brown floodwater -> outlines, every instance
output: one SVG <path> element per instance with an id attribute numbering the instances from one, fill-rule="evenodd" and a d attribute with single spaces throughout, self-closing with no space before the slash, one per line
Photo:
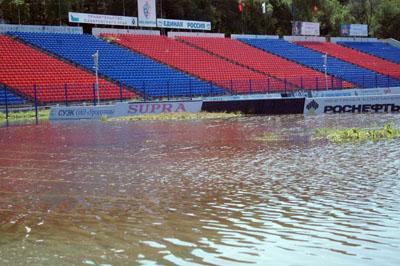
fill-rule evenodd
<path id="1" fill-rule="evenodd" d="M 375 143 L 343 144 L 332 144 L 324 140 L 311 140 L 314 129 L 322 127 L 381 126 L 388 121 L 400 127 L 400 117 L 395 115 L 332 115 L 311 117 L 294 116 L 252 117 L 206 121 L 146 122 L 88 122 L 13 126 L 0 128 L 0 265 L 275 265 L 311 266 L 318 265 L 400 265 L 400 140 L 395 140 Z M 262 142 L 258 138 L 267 133 L 285 136 L 283 140 L 271 143 Z"/>

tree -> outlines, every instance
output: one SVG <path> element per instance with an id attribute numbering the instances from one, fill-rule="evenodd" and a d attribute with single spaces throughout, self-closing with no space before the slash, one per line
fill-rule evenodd
<path id="1" fill-rule="evenodd" d="M 376 33 L 378 37 L 383 38 L 394 38 L 400 41 L 400 27 L 399 29 L 400 21 L 400 0 L 383 0 L 377 8 L 376 20 L 377 24 Z"/>

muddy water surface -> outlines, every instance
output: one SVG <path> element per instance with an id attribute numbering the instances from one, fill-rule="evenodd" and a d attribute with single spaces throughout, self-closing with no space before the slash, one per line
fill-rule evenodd
<path id="1" fill-rule="evenodd" d="M 0 265 L 279 265 L 400 265 L 400 141 L 354 144 L 331 144 L 323 140 L 310 141 L 314 129 L 319 127 L 380 126 L 388 120 L 400 127 L 399 116 L 386 115 L 309 117 L 295 116 L 258 117 L 206 121 L 41 124 L 0 128 Z M 261 142 L 258 138 L 266 133 L 284 135 L 284 140 L 272 143 Z"/>

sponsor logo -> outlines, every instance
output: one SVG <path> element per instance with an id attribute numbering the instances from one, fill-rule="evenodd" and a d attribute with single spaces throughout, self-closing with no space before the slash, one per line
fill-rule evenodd
<path id="1" fill-rule="evenodd" d="M 147 19 L 149 18 L 151 10 L 151 7 L 149 3 L 148 2 L 147 0 L 143 6 L 143 13 Z"/>
<path id="2" fill-rule="evenodd" d="M 80 22 L 80 19 L 78 17 L 74 17 L 72 14 L 70 20 L 72 22 Z"/>
<path id="3" fill-rule="evenodd" d="M 385 90 L 384 88 L 384 94 L 392 94 L 392 90 L 390 88 L 386 88 Z"/>
<path id="4" fill-rule="evenodd" d="M 317 109 L 319 108 L 319 104 L 314 100 L 310 102 L 306 107 L 310 114 L 315 114 Z"/>
<path id="5" fill-rule="evenodd" d="M 144 103 L 142 104 L 133 104 L 129 105 L 128 112 L 128 114 L 151 114 L 162 113 L 183 112 L 187 112 L 187 110 L 185 104 L 181 103 L 175 104 L 175 105 L 171 103 Z"/>
<path id="6" fill-rule="evenodd" d="M 329 114 L 353 113 L 378 113 L 382 112 L 387 113 L 396 113 L 400 112 L 400 106 L 393 104 L 360 104 L 358 105 L 328 105 L 324 107 L 324 113 Z"/>

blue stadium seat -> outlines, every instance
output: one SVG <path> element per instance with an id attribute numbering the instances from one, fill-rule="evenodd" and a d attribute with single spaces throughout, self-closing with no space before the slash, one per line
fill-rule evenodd
<path id="1" fill-rule="evenodd" d="M 303 65 L 310 67 L 319 71 L 324 72 L 324 63 L 323 54 L 312 50 L 289 42 L 284 40 L 258 39 L 241 39 L 241 41 L 250 45 L 282 57 Z M 328 65 L 327 72 L 328 74 L 348 81 L 362 88 L 386 87 L 393 86 L 400 86 L 400 80 L 395 79 L 372 71 L 343 61 L 333 57 L 328 56 Z"/>
<path id="2" fill-rule="evenodd" d="M 0 105 L 5 105 L 6 103 L 6 98 L 7 100 L 7 104 L 12 105 L 24 104 L 26 102 L 25 100 L 8 89 L 6 90 L 4 90 L 4 88 L 0 86 Z"/>
<path id="3" fill-rule="evenodd" d="M 386 43 L 376 42 L 338 42 L 338 44 L 351 48 L 358 50 L 362 52 L 370 54 L 384 59 L 392 62 L 400 64 L 400 49 Z"/>
<path id="4" fill-rule="evenodd" d="M 216 95 L 225 94 L 224 90 L 212 84 L 202 81 L 191 76 L 121 47 L 106 42 L 91 35 L 66 34 L 52 33 L 16 33 L 9 33 L 9 34 L 48 52 L 62 58 L 81 66 L 93 72 L 93 60 L 92 55 L 99 51 L 99 74 L 110 78 L 130 87 L 143 94 L 152 97 L 185 96 Z"/>

